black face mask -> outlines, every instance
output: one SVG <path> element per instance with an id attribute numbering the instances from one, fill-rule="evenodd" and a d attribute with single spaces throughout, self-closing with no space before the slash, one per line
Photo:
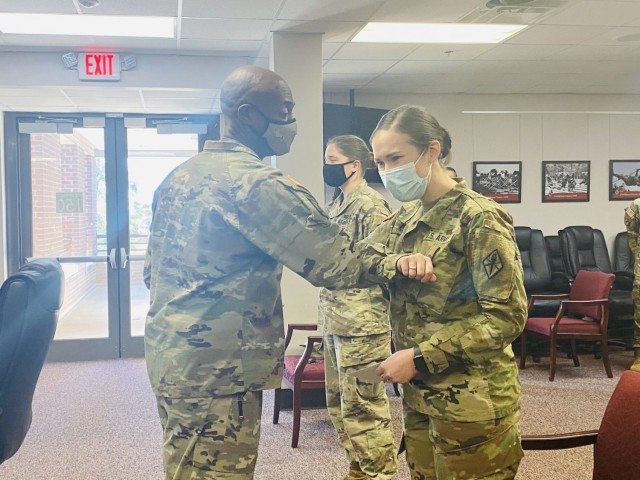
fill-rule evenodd
<path id="1" fill-rule="evenodd" d="M 344 171 L 344 166 L 354 162 L 356 160 L 352 160 L 352 161 L 340 164 L 329 164 L 325 163 L 323 166 L 323 176 L 324 182 L 328 185 L 332 187 L 340 187 L 350 179 L 355 173 L 354 171 L 347 177 Z"/>

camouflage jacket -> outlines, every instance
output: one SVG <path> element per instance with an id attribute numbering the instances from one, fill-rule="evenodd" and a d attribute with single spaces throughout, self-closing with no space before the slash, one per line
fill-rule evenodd
<path id="1" fill-rule="evenodd" d="M 321 289 L 319 301 L 319 326 L 323 333 L 346 336 L 360 336 L 384 333 L 390 330 L 387 310 L 388 306 L 387 294 L 383 286 L 375 285 L 367 288 L 336 290 Z M 390 215 L 390 208 L 382 196 L 362 180 L 347 197 L 342 193 L 328 205 L 329 217 L 339 225 L 342 231 L 355 241 L 362 240 Z"/>
<path id="2" fill-rule="evenodd" d="M 427 211 L 419 201 L 406 204 L 389 220 L 384 223 L 365 240 L 374 252 L 381 251 L 380 243 L 390 252 L 420 252 L 432 258 L 437 281 L 426 285 L 400 277 L 389 284 L 391 325 L 397 350 L 419 346 L 430 372 L 417 375 L 404 389 L 405 401 L 418 411 L 436 417 L 454 421 L 485 421 L 503 416 L 519 408 L 521 390 L 511 343 L 523 330 L 527 314 L 527 301 L 523 283 L 523 271 L 510 215 L 493 201 L 467 188 L 464 182 L 460 182 Z"/>
<path id="3" fill-rule="evenodd" d="M 400 255 L 386 257 L 382 254 L 369 257 L 365 269 L 351 241 L 326 215 L 309 192 L 277 170 L 262 163 L 253 151 L 234 141 L 206 142 L 204 151 L 179 166 L 167 177 L 156 191 L 150 235 L 144 270 L 145 281 L 151 292 L 151 303 L 145 326 L 145 352 L 151 384 L 157 396 L 184 398 L 226 395 L 248 390 L 272 389 L 280 385 L 283 365 L 284 330 L 280 291 L 282 263 L 315 285 L 342 288 L 361 282 L 385 282 L 396 275 L 395 265 Z"/>
<path id="4" fill-rule="evenodd" d="M 638 277 L 640 274 L 640 263 L 639 259 L 640 253 L 640 212 L 638 206 L 633 202 L 625 209 L 624 221 L 627 233 L 628 243 L 630 249 L 634 257 L 634 272 L 635 276 L 634 283 L 638 285 Z"/>

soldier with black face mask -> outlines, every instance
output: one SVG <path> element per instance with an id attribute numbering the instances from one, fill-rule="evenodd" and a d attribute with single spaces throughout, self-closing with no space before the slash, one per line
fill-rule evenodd
<path id="1" fill-rule="evenodd" d="M 320 289 L 319 324 L 324 336 L 325 373 L 327 405 L 330 416 L 338 434 L 341 445 L 345 448 L 351 468 L 345 479 L 391 479 L 397 468 L 395 450 L 392 435 L 388 400 L 383 382 L 369 383 L 349 374 L 373 363 L 386 359 L 391 353 L 391 339 L 387 295 L 384 287 L 378 285 L 367 288 L 353 288 L 337 290 Z M 354 242 L 362 240 L 390 214 L 389 206 L 382 196 L 367 184 L 364 174 L 367 167 L 373 166 L 372 154 L 364 141 L 357 136 L 345 135 L 331 138 L 327 143 L 323 176 L 326 184 L 339 189 L 339 194 L 328 206 L 328 214 Z"/>

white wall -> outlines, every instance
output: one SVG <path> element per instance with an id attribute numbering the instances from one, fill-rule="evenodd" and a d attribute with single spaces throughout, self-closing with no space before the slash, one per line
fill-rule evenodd
<path id="1" fill-rule="evenodd" d="M 628 201 L 608 201 L 609 189 L 608 184 L 609 160 L 640 159 L 640 96 L 586 95 L 393 95 L 379 96 L 355 93 L 356 106 L 390 109 L 405 103 L 421 105 L 427 108 L 449 132 L 452 138 L 453 165 L 461 176 L 471 180 L 472 161 L 522 161 L 522 203 L 502 205 L 514 216 L 514 224 L 539 228 L 547 235 L 556 233 L 558 229 L 571 225 L 590 225 L 603 231 L 611 249 L 613 239 L 617 233 L 624 230 L 623 211 Z M 542 203 L 542 163 L 546 160 L 591 160 L 590 202 Z M 347 95 L 325 94 L 325 102 L 347 104 Z M 490 111 L 502 113 L 477 113 Z"/>

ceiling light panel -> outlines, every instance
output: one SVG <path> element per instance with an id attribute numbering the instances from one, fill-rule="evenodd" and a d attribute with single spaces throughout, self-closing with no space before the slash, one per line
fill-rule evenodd
<path id="1" fill-rule="evenodd" d="M 407 43 L 436 43 L 459 44 L 487 44 L 498 43 L 514 35 L 524 29 L 527 25 L 474 24 L 436 23 L 385 23 L 373 22 L 368 24 L 354 37 L 353 42 Z"/>
<path id="2" fill-rule="evenodd" d="M 19 13 L 0 13 L 0 32 L 7 34 L 55 35 L 134 37 L 155 38 L 171 38 L 175 36 L 175 19 L 171 17 L 147 17 L 119 16 L 86 15 L 29 14 Z"/>

